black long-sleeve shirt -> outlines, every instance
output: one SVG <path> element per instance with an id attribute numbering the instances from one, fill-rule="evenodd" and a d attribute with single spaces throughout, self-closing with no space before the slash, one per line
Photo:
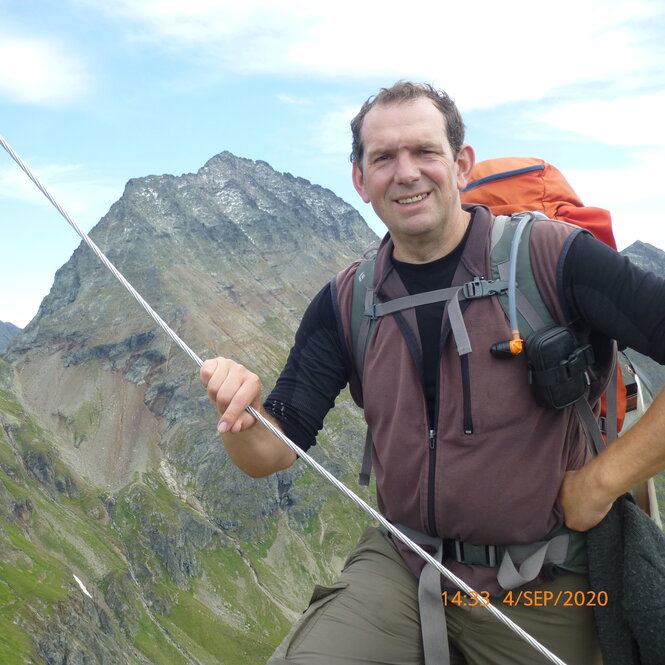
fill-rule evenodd
<path id="1" fill-rule="evenodd" d="M 665 364 L 665 280 L 640 269 L 624 257 L 586 233 L 579 233 L 571 245 L 564 262 L 562 300 L 568 309 L 571 319 L 578 319 L 590 326 L 592 334 L 616 339 L 621 347 L 630 347 L 650 357 L 661 364 Z M 330 286 L 326 285 L 313 299 L 303 317 L 285 367 L 265 404 L 266 409 L 279 421 L 287 436 L 305 450 L 314 445 L 325 416 L 350 378 L 353 365 L 334 314 Z M 392 260 L 408 292 L 417 293 L 450 286 L 458 262 L 464 247 L 464 241 L 453 252 L 434 262 L 423 264 L 410 264 Z M 434 395 L 439 349 L 439 334 L 444 303 L 418 307 L 416 313 L 422 344 L 425 368 L 430 368 L 425 377 L 425 395 Z"/>

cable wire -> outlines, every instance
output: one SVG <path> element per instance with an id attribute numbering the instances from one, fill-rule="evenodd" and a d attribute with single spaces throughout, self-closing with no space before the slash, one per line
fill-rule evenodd
<path id="1" fill-rule="evenodd" d="M 277 437 L 307 464 L 325 478 L 378 522 L 387 530 L 468 595 L 474 598 L 480 598 L 479 594 L 393 525 L 372 507 L 352 491 L 292 441 L 253 407 L 249 406 L 246 411 Z M 96 255 L 170 338 L 201 368 L 203 362 L 171 328 L 161 318 L 108 259 L 99 248 L 68 214 L 41 183 L 0 134 L 0 144 L 36 186 L 52 204 Z M 567 665 L 495 607 L 489 601 L 484 607 L 498 619 L 549 660 L 556 665 Z"/>

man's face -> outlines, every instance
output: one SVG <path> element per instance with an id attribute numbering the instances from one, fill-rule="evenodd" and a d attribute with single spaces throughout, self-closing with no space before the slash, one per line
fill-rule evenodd
<path id="1" fill-rule="evenodd" d="M 423 98 L 414 101 L 374 107 L 365 116 L 361 132 L 364 148 L 362 165 L 354 164 L 353 175 L 354 185 L 364 201 L 371 203 L 375 211 L 388 228 L 397 248 L 402 241 L 421 237 L 436 242 L 458 227 L 462 214 L 458 190 L 465 188 L 468 172 L 473 165 L 473 151 L 465 145 L 456 159 L 448 142 L 444 117 L 429 99 Z"/>

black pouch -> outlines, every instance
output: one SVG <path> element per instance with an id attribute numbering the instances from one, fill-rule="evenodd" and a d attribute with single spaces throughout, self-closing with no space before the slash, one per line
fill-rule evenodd
<path id="1" fill-rule="evenodd" d="M 592 346 L 588 344 L 580 344 L 573 330 L 568 327 L 556 325 L 532 332 L 525 340 L 525 347 L 529 368 L 529 382 L 532 386 L 537 402 L 542 406 L 557 409 L 562 409 L 574 403 L 584 395 L 589 384 L 588 368 L 594 361 Z"/>

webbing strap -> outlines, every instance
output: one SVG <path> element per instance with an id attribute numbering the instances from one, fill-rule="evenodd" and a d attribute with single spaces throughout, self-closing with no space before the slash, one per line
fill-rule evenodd
<path id="1" fill-rule="evenodd" d="M 618 426 L 617 422 L 618 410 L 618 380 L 617 367 L 615 366 L 612 371 L 609 383 L 606 389 L 606 405 L 605 430 L 607 444 L 611 443 L 618 438 Z M 617 357 L 615 347 L 615 358 Z M 614 344 L 616 348 L 616 342 Z"/>
<path id="2" fill-rule="evenodd" d="M 424 657 L 425 665 L 449 665 L 450 661 L 446 619 L 441 593 L 440 573 L 432 566 L 427 563 L 421 573 L 418 589 L 418 600 L 419 604 Z M 434 558 L 441 564 L 442 556 L 443 543 L 441 540 Z"/>
<path id="3" fill-rule="evenodd" d="M 368 486 L 371 474 L 372 466 L 372 460 L 373 440 L 369 426 L 366 431 L 366 435 L 362 463 L 358 481 L 361 486 Z"/>
<path id="4" fill-rule="evenodd" d="M 445 611 L 441 594 L 441 577 L 438 571 L 432 565 L 426 564 L 421 573 L 418 585 L 418 596 L 424 657 L 424 665 L 450 665 L 450 658 Z M 443 539 L 432 537 L 400 524 L 394 524 L 398 529 L 408 537 L 422 544 L 438 548 L 434 557 L 437 562 L 442 563 L 443 557 Z"/>
<path id="5" fill-rule="evenodd" d="M 509 590 L 526 584 L 534 580 L 539 574 L 546 562 L 553 563 L 559 565 L 563 564 L 567 556 L 569 540 L 569 534 L 562 534 L 542 543 L 537 543 L 529 545 L 520 545 L 508 546 L 505 553 L 497 574 L 497 579 L 502 588 Z M 519 569 L 515 564 L 519 564 Z"/>
<path id="6" fill-rule="evenodd" d="M 450 665 L 450 659 L 445 612 L 441 595 L 441 575 L 430 563 L 423 568 L 419 579 L 418 596 L 425 665 Z M 525 545 L 514 545 L 506 546 L 504 556 L 497 573 L 497 579 L 502 588 L 509 590 L 533 581 L 537 577 L 545 563 L 563 564 L 567 557 L 570 538 L 565 532 L 549 540 Z M 437 562 L 442 563 L 445 546 L 450 541 L 430 536 L 398 523 L 393 525 L 406 536 L 419 544 L 437 547 L 435 558 Z M 463 552 L 465 547 L 454 549 Z"/>
<path id="7" fill-rule="evenodd" d="M 374 303 L 372 294 L 368 290 L 364 320 L 372 320 L 404 310 L 424 305 L 440 302 L 446 302 L 446 310 L 456 344 L 457 351 L 460 356 L 470 353 L 472 349 L 470 340 L 461 309 L 460 301 L 487 297 L 500 294 L 507 289 L 507 284 L 504 280 L 498 281 L 490 281 L 477 278 L 464 285 L 400 297 L 381 303 Z M 364 339 L 361 333 L 358 339 Z M 364 325 L 370 325 L 363 320 Z"/>
<path id="8" fill-rule="evenodd" d="M 365 316 L 376 318 L 388 315 L 402 310 L 449 300 L 455 297 L 459 291 L 459 287 L 448 287 L 450 288 L 441 289 L 400 297 L 381 303 L 376 303 L 366 309 Z"/>
<path id="9" fill-rule="evenodd" d="M 543 327 L 544 324 L 540 315 L 535 308 L 518 287 L 516 290 L 516 299 L 517 309 L 532 330 L 537 330 Z M 507 280 L 509 272 L 509 261 L 497 265 L 501 280 Z"/>
<path id="10" fill-rule="evenodd" d="M 590 406 L 586 398 L 583 397 L 573 404 L 584 428 L 592 441 L 596 455 L 598 455 L 605 449 L 606 444 L 603 438 L 597 418 Z M 616 424 L 616 411 L 613 418 Z M 608 418 L 611 417 L 608 411 Z"/>
<path id="11" fill-rule="evenodd" d="M 360 328 L 356 348 L 354 349 L 355 357 L 356 369 L 359 379 L 362 381 L 364 365 L 365 350 L 368 343 L 373 320 L 371 317 L 363 316 L 360 324 Z M 373 303 L 374 293 L 372 289 L 366 289 L 364 302 L 366 311 Z"/>
<path id="12" fill-rule="evenodd" d="M 479 278 L 475 279 L 461 286 L 457 286 L 399 297 L 385 302 L 375 303 L 366 309 L 365 315 L 375 319 L 389 314 L 423 305 L 449 301 L 455 298 L 459 300 L 469 300 L 498 295 L 506 291 L 509 284 L 503 280 L 487 280 Z"/>
<path id="13" fill-rule="evenodd" d="M 452 333 L 455 340 L 458 355 L 462 356 L 470 353 L 472 349 L 466 326 L 463 317 L 460 304 L 460 299 L 462 296 L 462 288 L 458 288 L 453 298 L 448 301 L 446 309 L 451 326 Z"/>

